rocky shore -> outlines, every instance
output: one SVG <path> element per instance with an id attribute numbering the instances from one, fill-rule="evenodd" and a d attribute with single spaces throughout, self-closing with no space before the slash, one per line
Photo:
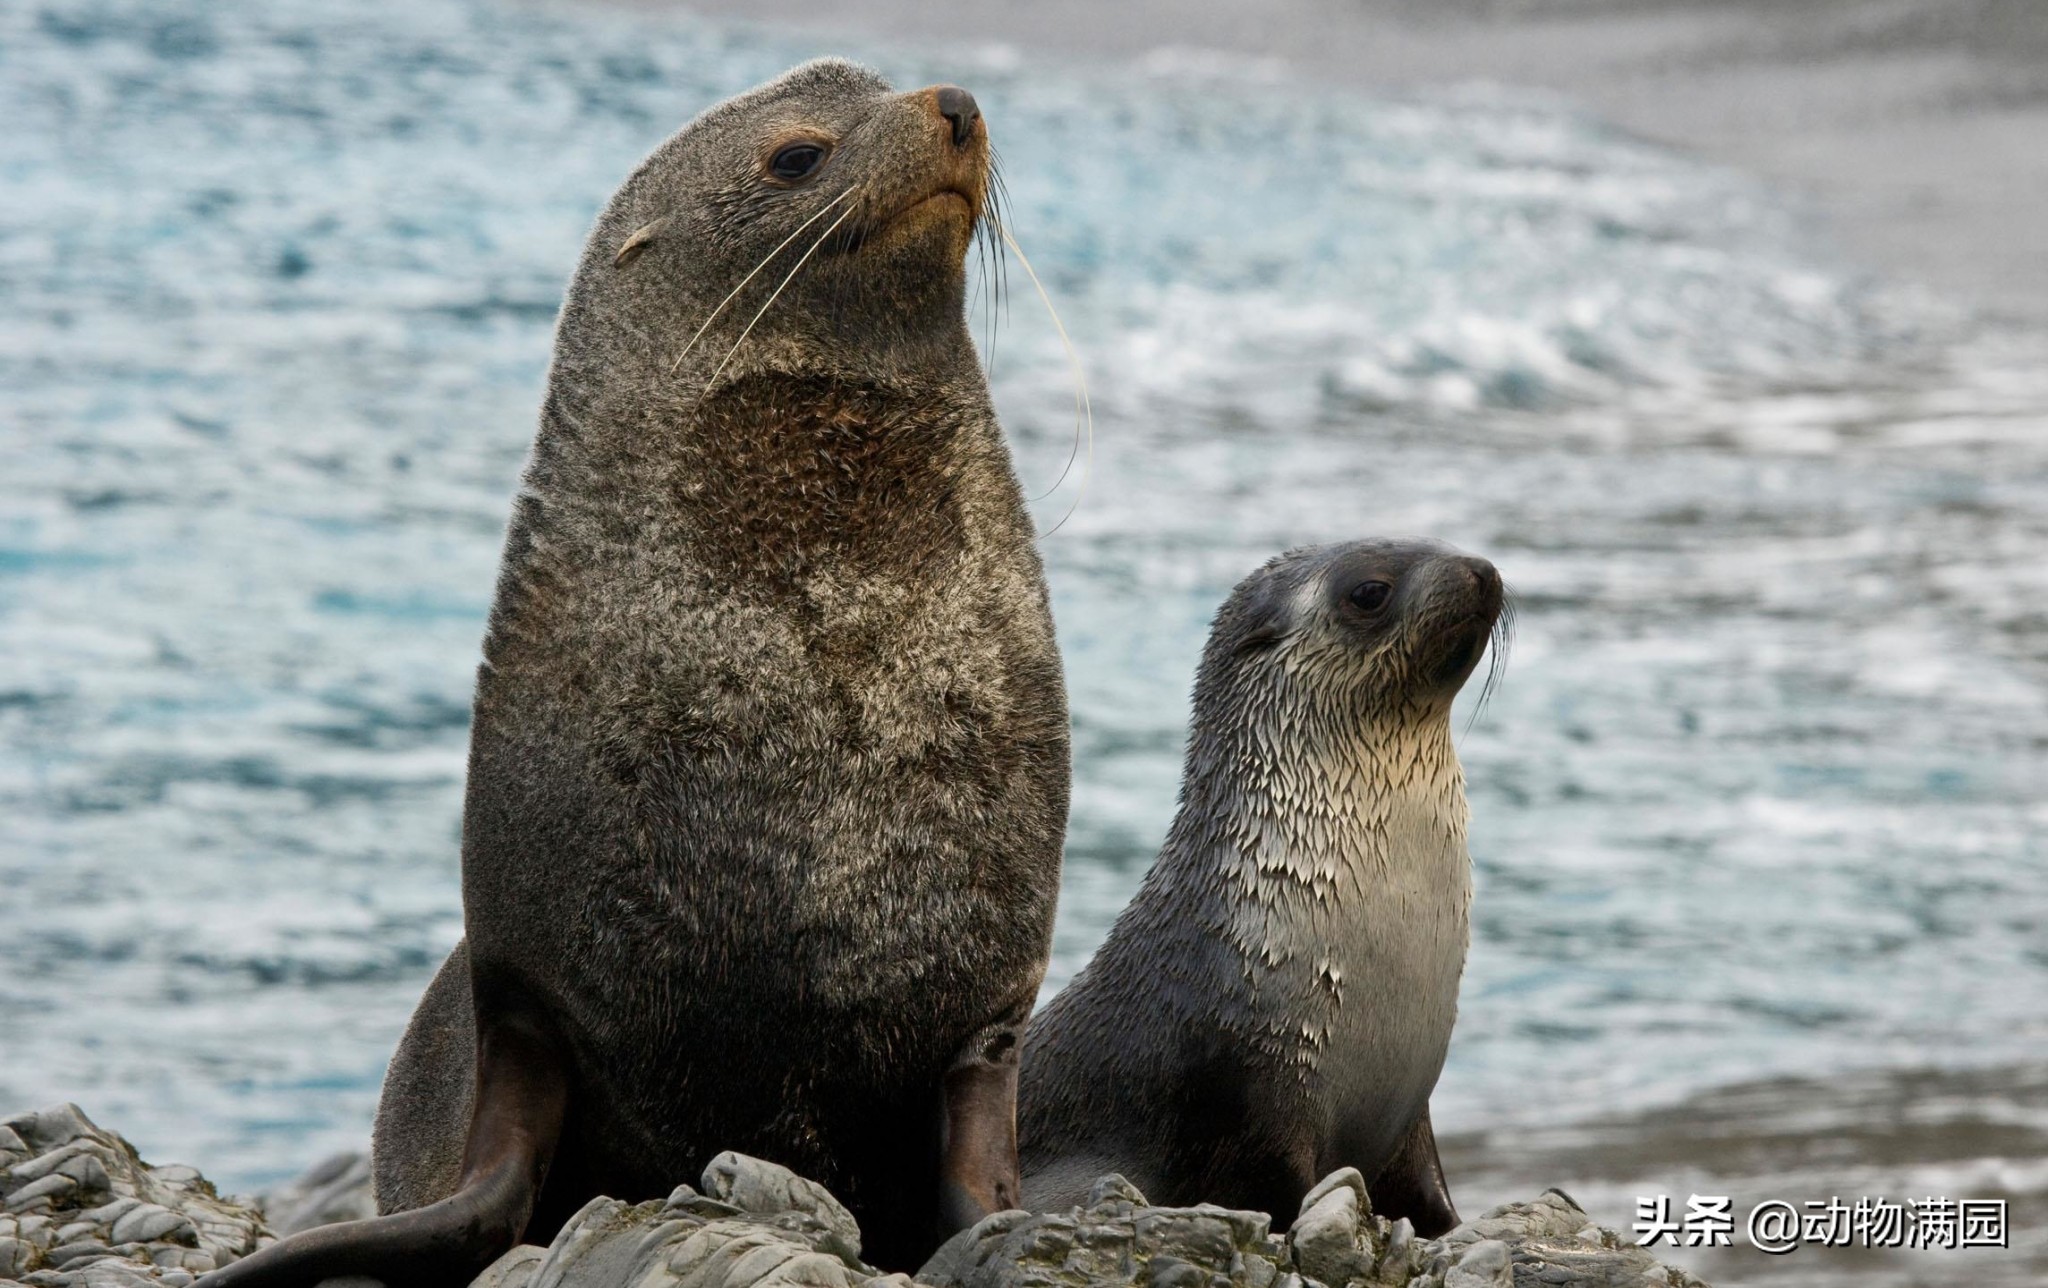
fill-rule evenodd
<path id="1" fill-rule="evenodd" d="M 728 1152 L 713 1161 L 696 1186 L 680 1186 L 665 1200 L 635 1204 L 600 1197 L 577 1214 L 547 1247 L 521 1245 L 487 1268 L 470 1288 L 958 1288 L 1635 1288 L 1705 1288 L 1696 1277 L 1656 1261 L 1623 1234 L 1600 1228 L 1560 1190 L 1495 1209 L 1436 1240 L 1418 1240 L 1407 1224 L 1374 1216 L 1357 1171 L 1336 1171 L 1307 1196 L 1287 1235 L 1274 1235 L 1266 1215 L 1213 1207 L 1155 1208 L 1122 1177 L 1103 1177 L 1083 1207 L 1061 1214 L 998 1213 L 950 1241 L 915 1276 L 885 1275 L 860 1260 L 860 1233 L 851 1215 L 824 1188 L 775 1165 Z M 353 1154 L 329 1159 L 290 1185 L 254 1199 L 225 1198 L 190 1166 L 150 1166 L 124 1141 L 67 1104 L 0 1122 L 0 1288 L 133 1288 L 158 1284 L 178 1288 L 286 1233 L 371 1212 L 367 1159 Z"/>

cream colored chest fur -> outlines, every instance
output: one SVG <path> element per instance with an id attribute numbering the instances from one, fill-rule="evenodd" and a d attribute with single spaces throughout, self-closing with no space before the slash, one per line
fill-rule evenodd
<path id="1" fill-rule="evenodd" d="M 1350 1139 L 1357 1156 L 1378 1158 L 1393 1147 L 1392 1133 L 1422 1112 L 1442 1065 L 1456 1015 L 1457 994 L 1469 940 L 1471 869 L 1465 842 L 1467 817 L 1462 778 L 1447 732 L 1423 728 L 1304 750 L 1269 768 L 1262 792 L 1245 801 L 1234 876 L 1252 897 L 1235 901 L 1229 934 L 1243 959 L 1266 1045 L 1295 1070 L 1309 1096 L 1331 1115 L 1332 1136 Z M 1361 1107 L 1355 1123 L 1343 1122 L 1349 1106 Z"/>

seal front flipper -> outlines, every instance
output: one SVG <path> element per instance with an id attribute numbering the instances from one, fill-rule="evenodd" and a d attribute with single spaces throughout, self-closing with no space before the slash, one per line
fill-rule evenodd
<path id="1" fill-rule="evenodd" d="M 1458 1224 L 1459 1218 L 1449 1194 L 1433 1132 L 1430 1116 L 1426 1107 L 1392 1157 L 1367 1186 L 1374 1212 L 1391 1220 L 1407 1217 L 1420 1237 L 1435 1239 Z"/>
<path id="2" fill-rule="evenodd" d="M 520 1240 L 561 1133 L 568 1086 L 557 1048 L 542 1026 L 516 1014 L 493 1019 L 479 1034 L 475 1099 L 459 1188 L 449 1197 L 421 1209 L 314 1229 L 290 1237 L 200 1279 L 204 1288 L 307 1288 L 336 1276 L 370 1276 L 392 1286 L 465 1283 Z"/>
<path id="3" fill-rule="evenodd" d="M 958 1052 L 943 1081 L 944 1123 L 940 1185 L 941 1237 L 947 1237 L 995 1212 L 1020 1207 L 1022 1191 L 1017 1147 L 1017 1097 L 1022 1036 L 1030 1005 L 1028 1001 L 998 1021 L 979 1030 Z"/>
<path id="4" fill-rule="evenodd" d="M 386 1070 L 370 1142 L 377 1212 L 389 1214 L 425 1208 L 454 1194 L 460 1187 L 476 1082 L 476 1033 L 470 960 L 466 940 L 458 941 L 418 1003 Z"/>

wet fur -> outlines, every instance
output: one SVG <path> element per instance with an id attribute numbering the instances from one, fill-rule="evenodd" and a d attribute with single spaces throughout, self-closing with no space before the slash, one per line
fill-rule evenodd
<path id="1" fill-rule="evenodd" d="M 1121 1171 L 1157 1204 L 1212 1202 L 1267 1211 L 1284 1225 L 1314 1181 L 1340 1166 L 1359 1167 L 1382 1211 L 1435 1233 L 1456 1221 L 1436 1158 L 1427 1105 L 1448 1045 L 1469 933 L 1470 871 L 1462 774 L 1449 736 L 1449 707 L 1500 609 L 1501 586 L 1491 567 L 1431 543 L 1364 543 L 1291 552 L 1245 580 L 1218 613 L 1198 676 L 1179 810 L 1157 861 L 1088 967 L 1032 1020 L 1025 1045 L 1020 1136 L 1028 1205 L 1053 1211 L 1080 1201 L 1098 1174 Z M 1377 623 L 1346 607 L 1345 589 L 1365 577 L 1385 577 L 1398 587 L 1391 611 Z"/>
<path id="2" fill-rule="evenodd" d="M 830 1186 L 862 1222 L 872 1260 L 911 1267 L 935 1241 L 941 1078 L 977 1031 L 1029 1009 L 1048 953 L 1068 795 L 1067 722 L 1059 659 L 1031 528 L 965 323 L 961 263 L 972 221 L 908 227 L 889 219 L 929 181 L 930 113 L 863 70 L 828 60 L 713 109 L 654 152 L 601 215 L 563 309 L 540 429 L 513 515 L 478 681 L 463 834 L 464 941 L 425 995 L 388 1074 L 374 1141 L 379 1208 L 401 1212 L 447 1197 L 459 1176 L 474 1074 L 476 1009 L 511 1004 L 543 1014 L 570 1064 L 567 1120 L 526 1238 L 542 1240 L 594 1194 L 644 1200 L 694 1180 L 715 1152 L 731 1148 L 783 1163 Z M 855 183 L 859 239 L 825 245 L 742 345 L 738 334 L 808 242 L 800 237 L 679 363 L 678 352 L 725 295 L 807 213 Z M 762 138 L 823 125 L 839 142 L 819 181 L 791 191 L 764 190 L 753 169 Z"/>

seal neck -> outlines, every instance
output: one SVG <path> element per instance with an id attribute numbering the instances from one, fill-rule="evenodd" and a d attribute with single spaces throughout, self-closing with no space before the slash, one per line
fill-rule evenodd
<path id="1" fill-rule="evenodd" d="M 1448 709 L 1439 703 L 1396 705 L 1361 718 L 1306 711 L 1273 695 L 1237 694 L 1229 712 L 1198 710 L 1184 773 L 1181 805 L 1159 856 L 1132 906 L 1132 925 L 1119 924 L 1112 938 L 1134 947 L 1133 967 L 1157 953 L 1144 945 L 1163 937 L 1189 943 L 1186 961 L 1206 964 L 1201 1006 L 1230 1009 L 1226 999 L 1274 971 L 1314 970 L 1318 945 L 1354 935 L 1361 909 L 1386 902 L 1451 909 L 1461 922 L 1471 889 L 1463 776 L 1451 740 Z"/>
<path id="2" fill-rule="evenodd" d="M 1197 729 L 1186 768 L 1184 799 L 1166 847 L 1178 860 L 1236 885 L 1296 885 L 1324 894 L 1380 879 L 1402 867 L 1464 857 L 1468 813 L 1446 708 L 1435 704 L 1402 704 L 1356 721 L 1312 712 L 1290 719 L 1281 704 L 1273 703 L 1271 718 L 1239 719 L 1232 737 Z"/>

